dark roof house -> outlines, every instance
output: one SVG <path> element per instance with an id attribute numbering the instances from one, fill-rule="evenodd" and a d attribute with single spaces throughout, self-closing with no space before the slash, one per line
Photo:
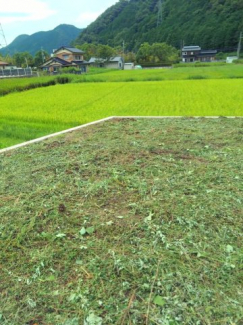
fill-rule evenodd
<path id="1" fill-rule="evenodd" d="M 71 67 L 79 68 L 81 71 L 86 72 L 89 62 L 85 61 L 83 57 L 84 51 L 80 50 L 80 49 L 62 46 L 58 49 L 53 50 L 53 56 L 42 65 L 39 67 L 45 71 L 53 72 L 57 72 L 60 68 Z"/>
<path id="2" fill-rule="evenodd" d="M 215 55 L 217 54 L 217 50 L 202 50 L 200 46 L 184 46 L 182 49 L 181 56 L 182 54 L 182 62 L 193 62 L 197 61 L 206 62 L 211 62 L 215 60 Z"/>

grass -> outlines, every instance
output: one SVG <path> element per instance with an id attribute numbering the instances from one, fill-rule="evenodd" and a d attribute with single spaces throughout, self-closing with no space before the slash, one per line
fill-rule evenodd
<path id="1" fill-rule="evenodd" d="M 77 82 L 111 82 L 150 81 L 177 80 L 182 80 L 191 79 L 195 76 L 199 75 L 204 79 L 216 79 L 239 78 L 243 78 L 243 65 L 231 64 L 220 66 L 215 65 L 211 66 L 196 67 L 194 66 L 180 67 L 169 69 L 148 69 L 138 70 L 128 71 L 130 70 L 122 71 L 107 71 L 106 73 L 98 74 L 89 74 L 80 76 L 74 80 Z"/>
<path id="2" fill-rule="evenodd" d="M 203 119 L 184 118 L 155 120 L 143 119 L 114 120 L 3 154 L 0 161 L 0 266 L 1 282 L 0 323 L 4 325 L 28 324 L 51 325 L 106 324 L 179 325 L 183 324 L 214 325 L 243 324 L 242 288 L 243 279 L 242 268 L 243 255 L 242 246 L 242 155 L 242 119 Z"/>
<path id="3" fill-rule="evenodd" d="M 0 96 L 2 96 L 12 92 L 16 92 L 63 83 L 103 82 L 117 82 L 152 81 L 175 80 L 200 79 L 224 79 L 228 78 L 232 79 L 237 78 L 243 78 L 243 64 L 226 64 L 222 66 L 214 65 L 208 65 L 204 66 L 180 64 L 178 67 L 170 69 L 150 69 L 127 71 L 114 70 L 101 68 L 90 68 L 88 74 L 81 75 L 63 74 L 59 76 L 48 76 L 28 78 L 0 79 Z"/>
<path id="4" fill-rule="evenodd" d="M 243 109 L 242 104 L 243 100 L 242 85 L 243 81 L 239 79 L 231 80 L 225 79 L 221 80 L 186 80 L 155 82 L 138 82 L 130 83 L 126 82 L 104 83 L 90 83 L 59 85 L 52 87 L 31 90 L 27 92 L 12 94 L 1 98 L 1 107 L 5 107 L 0 113 L 0 147 L 4 147 L 54 132 L 110 116 L 129 115 L 137 115 L 172 116 L 185 115 L 189 116 L 224 115 L 238 116 L 242 115 Z"/>

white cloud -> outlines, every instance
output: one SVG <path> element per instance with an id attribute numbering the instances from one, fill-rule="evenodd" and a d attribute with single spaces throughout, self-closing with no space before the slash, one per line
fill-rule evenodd
<path id="1" fill-rule="evenodd" d="M 91 12 L 84 12 L 80 14 L 76 20 L 76 23 L 81 24 L 83 25 L 81 26 L 85 26 L 96 20 L 98 17 L 99 16 L 101 15 L 102 11 L 97 12 L 93 12 L 89 11 Z"/>
<path id="2" fill-rule="evenodd" d="M 0 0 L 1 16 L 0 21 L 5 24 L 8 23 L 21 22 L 41 20 L 46 18 L 56 13 L 55 11 L 50 9 L 46 3 L 42 1 L 38 0 L 26 0 L 22 1 L 18 0 Z"/>

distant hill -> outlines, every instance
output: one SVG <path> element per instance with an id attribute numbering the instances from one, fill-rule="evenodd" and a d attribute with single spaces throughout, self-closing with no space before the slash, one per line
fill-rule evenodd
<path id="1" fill-rule="evenodd" d="M 42 48 L 50 54 L 54 48 L 55 49 L 63 45 L 69 46 L 72 41 L 76 39 L 82 30 L 71 25 L 62 24 L 58 26 L 54 29 L 50 31 L 43 31 L 35 33 L 31 35 L 21 35 L 16 38 L 13 42 L 6 47 L 0 49 L 0 51 L 3 55 L 8 54 L 12 55 L 17 52 L 24 52 L 26 51 L 33 55 Z"/>
<path id="2" fill-rule="evenodd" d="M 117 3 L 109 8 L 80 34 L 76 41 L 77 44 L 96 42 L 113 46 L 121 46 L 124 40 L 127 50 L 137 50 L 142 42 L 147 42 L 151 43 L 158 42 L 165 42 L 179 48 L 184 40 L 184 45 L 199 45 L 205 49 L 222 49 L 236 47 L 239 39 L 240 31 L 243 31 L 243 0 L 145 0 L 120 0 Z"/>

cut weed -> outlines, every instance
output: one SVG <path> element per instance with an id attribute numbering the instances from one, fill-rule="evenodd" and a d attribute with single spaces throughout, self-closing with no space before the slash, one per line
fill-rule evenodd
<path id="1" fill-rule="evenodd" d="M 242 190 L 242 125 L 242 119 L 203 119 L 184 118 L 180 119 L 136 119 L 114 120 L 3 154 L 0 158 L 0 272 L 1 280 L 0 323 L 5 325 L 32 324 L 68 325 L 73 324 L 120 324 L 178 325 L 241 324 L 243 320 L 242 289 Z"/>

